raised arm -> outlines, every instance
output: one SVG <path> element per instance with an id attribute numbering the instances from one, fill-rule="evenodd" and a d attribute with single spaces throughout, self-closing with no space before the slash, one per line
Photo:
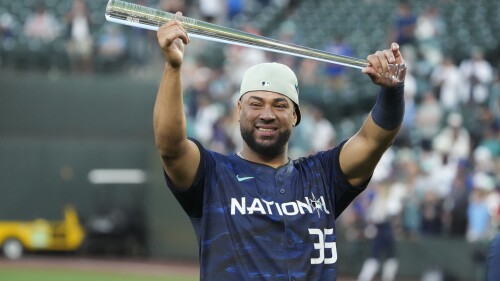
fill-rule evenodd
<path id="1" fill-rule="evenodd" d="M 187 139 L 186 128 L 186 120 L 183 106 L 181 72 L 181 66 L 183 61 L 184 49 L 184 45 L 189 43 L 189 39 L 186 31 L 178 21 L 170 21 L 158 29 L 157 34 L 158 43 L 166 60 L 165 67 L 160 84 L 154 108 L 154 130 L 156 145 L 162 160 L 163 165 L 166 172 L 176 189 L 185 190 L 189 188 L 193 182 L 200 162 L 200 152 L 197 146 L 191 141 Z"/>
<path id="2" fill-rule="evenodd" d="M 383 51 L 378 51 L 367 58 L 370 65 L 363 69 L 363 73 L 367 74 L 371 79 L 374 84 L 382 86 L 376 102 L 372 110 L 357 133 L 347 141 L 342 150 L 339 157 L 340 167 L 350 183 L 355 186 L 360 185 L 367 181 L 371 176 L 376 166 L 383 154 L 390 146 L 394 141 L 396 136 L 399 131 L 403 117 L 404 111 L 404 82 L 398 82 L 388 76 L 389 71 L 388 64 L 398 63 L 399 64 L 404 62 L 400 52 L 398 44 L 392 43 L 391 48 Z"/>

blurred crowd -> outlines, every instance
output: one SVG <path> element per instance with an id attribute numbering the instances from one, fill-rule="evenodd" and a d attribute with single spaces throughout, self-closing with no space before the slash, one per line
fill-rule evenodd
<path id="1" fill-rule="evenodd" d="M 395 144 L 384 157 L 376 170 L 369 188 L 355 204 L 343 221 L 354 237 L 373 237 L 367 229 L 386 223 L 391 223 L 394 237 L 418 238 L 424 236 L 448 236 L 466 239 L 471 242 L 488 241 L 499 231 L 500 219 L 500 83 L 499 68 L 485 58 L 484 50 L 478 45 L 470 49 L 470 56 L 458 61 L 449 53 L 443 51 L 440 39 L 447 28 L 436 7 L 430 7 L 421 14 L 413 14 L 410 5 L 403 3 L 395 20 L 392 34 L 394 40 L 402 45 L 404 56 L 409 67 L 405 88 L 406 108 L 402 131 Z"/>
<path id="2" fill-rule="evenodd" d="M 409 4 L 402 3 L 398 6 L 384 44 L 395 41 L 401 45 L 408 67 L 405 90 L 406 112 L 402 131 L 396 142 L 382 160 L 367 191 L 347 210 L 340 220 L 348 239 L 373 238 L 377 226 L 389 222 L 395 238 L 402 237 L 414 239 L 424 236 L 452 236 L 473 241 L 488 240 L 499 229 L 500 217 L 500 82 L 498 57 L 487 59 L 481 45 L 470 49 L 470 56 L 459 59 L 444 49 L 442 39 L 448 28 L 437 7 L 430 7 L 417 14 Z M 223 153 L 238 151 L 241 143 L 234 111 L 235 99 L 243 73 L 249 66 L 266 61 L 280 61 L 296 71 L 300 85 L 302 118 L 301 125 L 294 129 L 290 145 L 291 156 L 296 157 L 327 149 L 355 133 L 360 122 L 369 111 L 377 91 L 368 80 L 361 80 L 367 87 L 357 86 L 361 74 L 340 66 L 232 45 L 223 45 L 203 40 L 192 40 L 187 50 L 184 66 L 185 107 L 188 119 L 188 134 L 200 140 L 205 146 Z M 6 10 L 0 10 L 0 43 L 5 53 L 24 42 L 29 50 L 41 50 L 46 45 L 59 39 L 70 73 L 123 73 L 136 77 L 159 79 L 163 63 L 154 32 L 105 22 L 95 23 L 99 17 L 104 17 L 103 10 L 94 14 L 89 8 L 90 1 L 74 0 L 65 9 L 63 17 L 56 17 L 45 1 L 37 2 L 22 23 Z M 256 34 L 263 33 L 256 25 L 245 21 L 248 12 L 275 9 L 285 18 L 296 10 L 298 0 L 206 0 L 202 1 L 172 0 L 151 1 L 139 0 L 135 3 L 171 12 L 181 11 L 190 16 Z M 357 56 L 351 47 L 348 36 L 334 35 L 324 49 L 342 55 Z M 300 35 L 294 33 L 296 22 L 282 21 L 276 29 L 275 39 L 300 44 Z M 8 57 L 3 56 L 0 67 L 8 67 Z M 351 94 L 353 87 L 366 90 L 360 94 Z M 45 61 L 45 70 L 57 67 Z"/>
<path id="3" fill-rule="evenodd" d="M 28 0 L 26 1 L 4 1 L 0 7 L 0 66 L 13 68 L 25 71 L 69 71 L 76 74 L 89 73 L 121 73 L 125 71 L 144 76 L 146 71 L 151 70 L 150 63 L 154 63 L 158 58 L 155 32 L 132 28 L 105 21 L 105 12 L 107 0 L 94 1 L 82 0 L 63 1 L 45 0 Z M 254 0 L 250 1 L 238 0 L 134 0 L 129 2 L 173 13 L 180 11 L 191 16 L 205 21 L 222 24 L 246 20 L 245 15 L 253 14 L 249 11 L 268 6 L 272 0 Z M 289 5 L 287 1 L 282 1 L 287 3 L 279 4 L 279 6 Z"/>

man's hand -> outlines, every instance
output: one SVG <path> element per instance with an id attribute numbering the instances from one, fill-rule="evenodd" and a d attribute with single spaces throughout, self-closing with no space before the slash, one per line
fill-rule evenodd
<path id="1" fill-rule="evenodd" d="M 189 43 L 189 37 L 186 30 L 178 20 L 173 20 L 168 22 L 162 26 L 158 29 L 157 34 L 158 43 L 167 62 L 170 66 L 174 68 L 178 68 L 182 65 L 184 52 L 184 45 Z M 176 12 L 176 18 L 182 16 L 181 12 Z"/>
<path id="2" fill-rule="evenodd" d="M 391 87 L 395 86 L 398 82 L 391 74 L 389 68 L 389 64 L 400 64 L 405 63 L 399 49 L 399 45 L 396 43 L 392 43 L 391 48 L 381 51 L 377 51 L 373 54 L 369 55 L 367 59 L 370 64 L 361 71 L 366 74 L 371 78 L 372 82 L 378 85 L 386 87 Z M 405 73 L 404 72 L 401 80 L 404 80 Z"/>

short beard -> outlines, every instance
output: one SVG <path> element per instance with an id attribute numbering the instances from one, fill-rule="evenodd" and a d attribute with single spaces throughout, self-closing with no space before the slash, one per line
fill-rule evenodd
<path id="1" fill-rule="evenodd" d="M 240 125 L 240 131 L 243 139 L 248 146 L 255 152 L 259 154 L 263 157 L 269 159 L 275 158 L 281 154 L 284 150 L 284 148 L 288 141 L 291 135 L 291 130 L 287 130 L 284 132 L 278 134 L 278 139 L 271 143 L 267 144 L 260 143 L 256 141 L 252 134 L 252 129 L 249 130 Z"/>

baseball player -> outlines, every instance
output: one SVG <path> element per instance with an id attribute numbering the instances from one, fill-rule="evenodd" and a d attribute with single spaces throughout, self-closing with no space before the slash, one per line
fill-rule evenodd
<path id="1" fill-rule="evenodd" d="M 489 249 L 488 259 L 487 264 L 487 281 L 491 281 L 500 280 L 500 266 L 499 268 L 500 262 L 500 234 L 497 234 L 493 240 L 493 241 Z"/>
<path id="2" fill-rule="evenodd" d="M 337 257 L 335 220 L 350 203 L 366 186 L 380 158 L 397 136 L 404 113 L 404 85 L 390 78 L 388 64 L 404 62 L 398 47 L 394 42 L 390 48 L 367 56 L 370 66 L 362 69 L 381 90 L 372 111 L 356 134 L 336 147 L 307 157 L 291 160 L 288 156 L 288 142 L 291 132 L 300 122 L 298 81 L 293 71 L 285 65 L 274 63 L 264 63 L 251 67 L 244 76 L 237 105 L 238 118 L 244 144 L 242 150 L 236 153 L 224 155 L 206 149 L 200 143 L 186 136 L 186 120 L 183 108 L 181 70 L 185 45 L 189 44 L 189 37 L 179 22 L 171 21 L 158 29 L 157 38 L 166 61 L 165 69 L 160 84 L 154 109 L 154 128 L 156 144 L 163 163 L 167 185 L 191 220 L 198 240 L 200 264 L 200 279 L 214 281 L 277 280 L 335 280 Z"/>

